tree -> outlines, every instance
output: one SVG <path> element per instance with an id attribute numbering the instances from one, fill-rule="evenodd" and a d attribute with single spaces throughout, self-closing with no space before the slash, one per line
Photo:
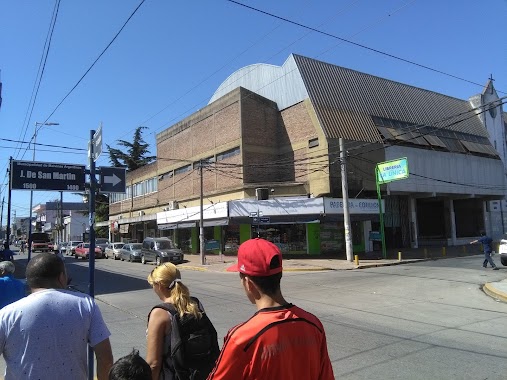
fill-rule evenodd
<path id="1" fill-rule="evenodd" d="M 127 167 L 127 171 L 132 171 L 148 164 L 155 160 L 156 156 L 149 156 L 149 145 L 142 139 L 142 130 L 148 127 L 140 126 L 135 130 L 132 142 L 123 140 L 117 140 L 117 144 L 127 149 L 124 150 L 113 148 L 106 144 L 109 152 L 110 160 L 113 166 L 118 167 Z"/>

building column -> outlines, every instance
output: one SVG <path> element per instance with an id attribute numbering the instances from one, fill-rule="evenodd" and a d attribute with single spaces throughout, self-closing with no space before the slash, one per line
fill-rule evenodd
<path id="1" fill-rule="evenodd" d="M 418 231 L 417 218 L 416 199 L 414 198 L 409 198 L 409 208 L 410 228 L 411 244 L 412 248 L 418 248 Z"/>
<path id="2" fill-rule="evenodd" d="M 489 213 L 487 210 L 487 202 L 485 201 L 482 202 L 483 216 L 483 228 L 486 235 L 491 236 L 491 228 L 489 219 Z"/>
<path id="3" fill-rule="evenodd" d="M 456 233 L 456 225 L 454 207 L 454 203 L 453 199 L 449 199 L 449 212 L 451 231 L 451 238 L 452 246 L 454 246 L 457 244 Z"/>

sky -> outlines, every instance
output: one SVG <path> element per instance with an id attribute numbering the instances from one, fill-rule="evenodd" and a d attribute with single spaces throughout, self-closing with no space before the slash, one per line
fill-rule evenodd
<path id="1" fill-rule="evenodd" d="M 7 219 L 8 159 L 43 162 L 88 165 L 87 147 L 91 131 L 102 125 L 104 151 L 96 162 L 97 166 L 111 166 L 105 144 L 115 147 L 118 139 L 131 140 L 137 126 L 146 126 L 143 136 L 155 156 L 155 135 L 207 105 L 214 92 L 227 77 L 240 68 L 257 63 L 280 65 L 293 53 L 444 94 L 464 100 L 481 92 L 491 74 L 500 97 L 507 95 L 507 0 L 478 1 L 474 0 L 279 0 L 275 1 L 243 0 L 236 2 L 225 0 L 194 0 L 178 1 L 156 0 L 36 0 L 0 0 L 0 80 L 3 84 L 0 124 L 0 196 L 4 200 L 3 225 Z M 12 190 L 11 217 L 29 216 L 30 191 Z M 33 205 L 59 199 L 59 193 L 54 191 L 34 191 Z M 36 123 L 59 123 L 37 127 L 36 146 L 27 144 L 33 139 Z M 63 201 L 80 201 L 76 195 L 64 191 Z M 44 45 L 50 41 L 47 59 L 43 60 Z M 49 40 L 51 21 L 56 13 L 56 21 Z"/>

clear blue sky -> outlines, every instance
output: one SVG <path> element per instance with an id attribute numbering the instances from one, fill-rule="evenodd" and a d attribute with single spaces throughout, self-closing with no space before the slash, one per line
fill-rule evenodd
<path id="1" fill-rule="evenodd" d="M 36 142 L 80 149 L 72 151 L 40 146 L 36 147 L 36 161 L 87 164 L 86 150 L 90 132 L 103 123 L 103 140 L 114 147 L 117 139 L 131 139 L 134 129 L 140 125 L 148 126 L 144 136 L 155 154 L 155 134 L 205 106 L 221 82 L 237 69 L 255 63 L 282 64 L 292 52 L 382 77 L 464 99 L 481 92 L 482 87 L 387 57 L 254 11 L 224 0 L 176 1 L 146 0 L 110 47 L 82 81 L 52 115 L 54 110 L 113 38 L 142 0 L 73 0 L 61 2 L 41 83 L 31 117 L 29 105 L 56 0 L 0 0 L 0 64 L 3 102 L 0 112 L 0 138 L 29 141 L 33 135 L 35 122 L 58 122 L 60 126 L 42 127 L 38 133 Z M 506 30 L 507 0 L 478 1 L 474 0 L 353 0 L 349 1 L 305 0 L 281 0 L 275 1 L 243 0 L 245 4 L 296 22 L 482 85 L 493 75 L 500 96 L 507 95 L 507 61 Z M 26 145 L 0 140 L 0 171 L 1 197 L 7 201 L 6 174 L 9 158 L 31 160 L 32 152 Z M 29 192 L 16 190 L 12 192 L 12 215 L 27 216 L 29 209 Z M 34 193 L 34 205 L 59 198 L 58 192 L 38 191 Z M 97 162 L 97 166 L 111 166 L 105 151 Z M 64 201 L 78 200 L 70 193 L 64 193 Z M 5 226 L 7 208 L 5 203 L 3 222 Z"/>

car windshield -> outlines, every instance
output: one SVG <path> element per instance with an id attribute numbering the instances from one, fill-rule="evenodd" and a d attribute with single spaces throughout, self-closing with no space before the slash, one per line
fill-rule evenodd
<path id="1" fill-rule="evenodd" d="M 85 248 L 89 248 L 90 243 L 89 245 L 89 243 L 84 243 L 83 246 Z"/>
<path id="2" fill-rule="evenodd" d="M 168 240 L 167 241 L 163 240 L 161 241 L 157 241 L 158 250 L 159 249 L 173 249 L 174 247 L 172 241 Z"/>
<path id="3" fill-rule="evenodd" d="M 141 250 L 142 246 L 142 243 L 134 243 L 136 244 L 131 244 L 132 250 Z"/>
<path id="4" fill-rule="evenodd" d="M 122 248 L 124 245 L 124 243 L 116 243 L 112 245 L 114 246 L 112 247 L 117 248 Z"/>

